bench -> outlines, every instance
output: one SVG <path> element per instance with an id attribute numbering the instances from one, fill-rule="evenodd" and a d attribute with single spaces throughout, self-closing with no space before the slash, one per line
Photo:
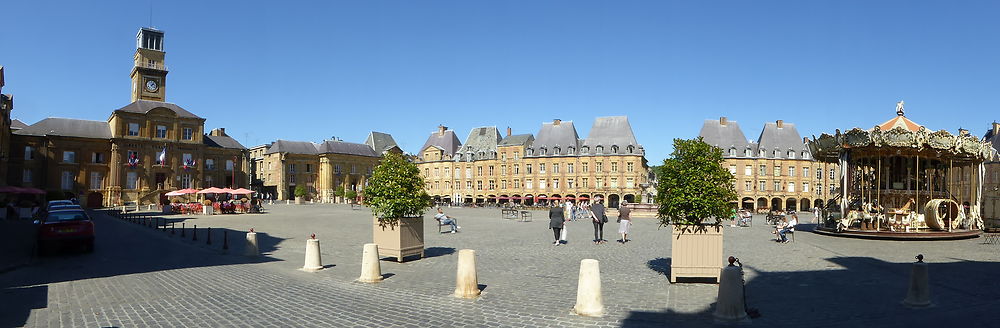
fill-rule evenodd
<path id="1" fill-rule="evenodd" d="M 519 217 L 518 210 L 514 209 L 501 209 L 501 218 L 504 219 L 518 219 Z"/>
<path id="2" fill-rule="evenodd" d="M 532 216 L 531 212 L 527 211 L 520 211 L 521 216 L 520 218 L 520 222 L 527 222 L 532 221 Z"/>

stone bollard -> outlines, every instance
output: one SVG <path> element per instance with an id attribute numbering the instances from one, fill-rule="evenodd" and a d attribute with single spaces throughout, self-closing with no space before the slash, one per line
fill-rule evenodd
<path id="1" fill-rule="evenodd" d="M 906 298 L 902 302 L 905 306 L 913 308 L 922 308 L 931 306 L 929 286 L 928 267 L 927 263 L 923 262 L 923 255 L 921 254 L 916 256 L 917 262 L 912 265 L 911 277 L 909 287 Z"/>
<path id="2" fill-rule="evenodd" d="M 721 274 L 715 311 L 713 315 L 717 324 L 746 324 L 751 322 L 747 314 L 744 302 L 743 275 L 742 268 L 732 264 L 738 260 L 735 257 L 729 256 L 729 266 L 723 268 Z"/>
<path id="3" fill-rule="evenodd" d="M 206 243 L 207 245 L 211 245 L 212 243 L 212 238 L 211 227 L 208 227 L 206 231 Z"/>
<path id="4" fill-rule="evenodd" d="M 244 255 L 254 257 L 259 256 L 259 248 L 257 238 L 257 234 L 255 233 L 252 227 L 246 235 L 245 246 L 245 250 Z"/>
<path id="5" fill-rule="evenodd" d="M 181 237 L 185 237 L 186 232 L 184 231 L 186 230 L 185 225 L 187 223 L 182 222 L 181 235 Z"/>
<path id="6" fill-rule="evenodd" d="M 286 200 L 286 205 L 290 205 L 290 200 Z"/>
<path id="7" fill-rule="evenodd" d="M 475 251 L 470 249 L 463 249 L 459 251 L 459 255 L 456 278 L 456 288 L 454 294 L 455 297 L 466 298 L 475 298 L 479 296 L 481 292 L 478 285 L 478 277 L 476 269 Z"/>
<path id="8" fill-rule="evenodd" d="M 322 260 L 321 262 L 320 245 L 319 240 L 315 238 L 315 234 L 312 234 L 309 240 L 307 240 L 305 256 L 305 261 L 304 265 L 301 270 L 308 272 L 315 272 L 323 269 Z"/>
<path id="9" fill-rule="evenodd" d="M 381 273 L 379 259 L 378 248 L 377 244 L 370 243 L 363 246 L 362 269 L 361 275 L 358 279 L 358 281 L 366 283 L 376 283 L 381 282 L 383 278 Z"/>
<path id="10" fill-rule="evenodd" d="M 604 310 L 600 274 L 599 265 L 599 261 L 592 259 L 581 260 L 578 283 L 577 301 L 574 307 L 573 312 L 579 315 L 584 316 L 600 317 L 604 315 Z"/>

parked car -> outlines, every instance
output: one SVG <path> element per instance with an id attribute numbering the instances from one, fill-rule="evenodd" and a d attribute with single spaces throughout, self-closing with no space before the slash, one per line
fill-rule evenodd
<path id="1" fill-rule="evenodd" d="M 39 225 L 38 234 L 38 244 L 40 253 L 45 253 L 51 249 L 56 249 L 68 246 L 83 246 L 88 253 L 94 251 L 95 229 L 94 224 L 89 215 L 81 209 L 64 209 L 62 210 L 55 210 L 47 212 L 40 220 L 34 221 Z"/>
<path id="2" fill-rule="evenodd" d="M 51 200 L 53 201 L 49 201 L 46 207 L 47 210 L 53 208 L 51 207 L 55 206 L 74 205 L 74 203 L 69 200 Z"/>

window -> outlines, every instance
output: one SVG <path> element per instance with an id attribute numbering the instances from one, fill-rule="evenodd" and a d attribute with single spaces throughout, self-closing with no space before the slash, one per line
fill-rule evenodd
<path id="1" fill-rule="evenodd" d="M 759 188 L 758 186 L 759 191 L 766 191 L 766 182 L 764 181 L 759 181 Z"/>
<path id="2" fill-rule="evenodd" d="M 745 184 L 745 192 L 750 192 L 752 190 L 751 181 L 745 181 L 744 186 Z"/>
<path id="3" fill-rule="evenodd" d="M 796 171 L 794 166 L 789 166 L 789 168 L 788 172 L 789 172 L 788 176 L 793 177 L 795 176 L 795 173 Z"/>
<path id="4" fill-rule="evenodd" d="M 234 162 L 231 160 L 226 160 L 225 165 L 226 165 L 226 169 L 227 171 L 231 171 L 234 170 Z M 293 170 L 292 170 L 294 173 L 294 163 L 292 166 Z"/>
<path id="5" fill-rule="evenodd" d="M 558 163 L 554 163 L 552 166 L 552 173 L 555 174 L 559 174 L 559 165 Z"/>
<path id="6" fill-rule="evenodd" d="M 351 167 L 351 174 L 357 174 L 357 168 L 355 164 L 352 164 Z"/>
<path id="7" fill-rule="evenodd" d="M 731 157 L 735 157 L 737 152 L 735 148 L 731 148 L 729 151 L 729 156 Z"/>
<path id="8" fill-rule="evenodd" d="M 538 185 L 540 190 L 541 189 L 545 189 L 547 184 L 547 181 L 544 179 L 540 179 Z"/>
<path id="9" fill-rule="evenodd" d="M 835 188 L 836 189 L 834 184 L 830 184 L 827 192 L 830 193 L 831 193 L 835 192 Z"/>
<path id="10" fill-rule="evenodd" d="M 744 175 L 747 176 L 751 176 L 752 174 L 752 167 L 751 165 L 747 165 L 745 166 Z"/>
<path id="11" fill-rule="evenodd" d="M 809 167 L 803 167 L 803 171 L 802 175 L 804 178 L 808 178 L 809 176 Z"/>
<path id="12" fill-rule="evenodd" d="M 127 132 L 127 136 L 138 136 L 139 134 L 139 124 L 137 123 L 128 123 Z"/>
<path id="13" fill-rule="evenodd" d="M 135 172 L 127 172 L 126 187 L 126 189 L 136 189 L 137 187 L 137 173 Z"/>
<path id="14" fill-rule="evenodd" d="M 193 164 L 193 159 L 192 154 L 186 153 L 184 154 L 182 154 L 182 164 L 189 165 Z"/>
<path id="15" fill-rule="evenodd" d="M 466 167 L 465 172 L 465 177 L 467 178 L 471 178 L 472 176 L 472 171 L 471 167 Z"/>
<path id="16" fill-rule="evenodd" d="M 734 175 L 736 174 L 736 165 L 730 165 L 729 168 L 729 172 Z"/>
<path id="17" fill-rule="evenodd" d="M 515 176 L 516 175 L 520 174 L 519 165 L 515 164 L 513 168 L 514 172 Z"/>
<path id="18" fill-rule="evenodd" d="M 618 188 L 618 179 L 616 178 L 611 178 L 611 188 Z"/>
<path id="19" fill-rule="evenodd" d="M 795 183 L 793 182 L 788 182 L 788 187 L 787 191 L 790 192 L 795 192 Z"/>
<path id="20" fill-rule="evenodd" d="M 781 191 L 782 188 L 781 183 L 780 181 L 774 181 L 774 191 Z"/>
<path id="21" fill-rule="evenodd" d="M 507 166 L 505 165 L 501 165 L 501 174 L 502 176 L 506 176 L 507 174 Z"/>
<path id="22" fill-rule="evenodd" d="M 801 158 L 804 159 L 809 159 L 810 155 L 809 152 L 805 151 L 804 150 L 801 154 Z"/>
<path id="23" fill-rule="evenodd" d="M 774 176 L 780 176 L 781 172 L 781 166 L 774 166 Z"/>
<path id="24" fill-rule="evenodd" d="M 191 128 L 183 128 L 183 140 L 192 140 L 193 138 L 193 129 Z"/>
<path id="25" fill-rule="evenodd" d="M 611 172 L 616 173 L 618 172 L 618 162 L 611 162 Z"/>
<path id="26" fill-rule="evenodd" d="M 516 152 L 516 150 L 513 154 L 513 160 L 518 160 L 519 158 L 519 152 Z"/>
<path id="27" fill-rule="evenodd" d="M 630 173 L 634 172 L 634 163 L 632 162 L 628 162 L 627 165 L 627 172 Z M 735 175 L 735 172 L 734 173 Z"/>
<path id="28" fill-rule="evenodd" d="M 75 163 L 75 152 L 71 151 L 64 151 L 63 154 L 63 162 L 66 163 Z"/>
<path id="29" fill-rule="evenodd" d="M 795 159 L 795 152 L 793 151 L 788 151 L 788 158 L 791 159 Z"/>
<path id="30" fill-rule="evenodd" d="M 633 188 L 635 187 L 634 178 L 629 177 L 626 181 L 626 188 Z"/>
<path id="31" fill-rule="evenodd" d="M 532 189 L 533 187 L 533 181 L 531 179 L 527 179 L 526 181 L 525 179 L 525 188 L 528 189 Z"/>
<path id="32" fill-rule="evenodd" d="M 472 182 L 470 181 L 466 181 L 466 190 L 472 190 Z"/>
<path id="33" fill-rule="evenodd" d="M 520 180 L 515 179 L 513 182 L 514 184 L 514 188 L 520 188 Z"/>
<path id="34" fill-rule="evenodd" d="M 290 175 L 288 179 L 290 185 L 295 185 L 297 183 L 296 180 L 296 176 L 294 175 Z"/>
<path id="35" fill-rule="evenodd" d="M 103 153 L 98 152 L 94 152 L 93 154 L 92 152 L 92 163 L 102 163 L 104 162 L 104 158 Z"/>
<path id="36" fill-rule="evenodd" d="M 310 173 L 312 172 L 311 168 L 311 164 L 306 164 L 306 168 L 305 172 Z M 437 176 L 437 168 L 435 168 L 435 172 Z"/>
<path id="37" fill-rule="evenodd" d="M 507 180 L 501 180 L 501 189 L 507 189 Z"/>
<path id="38" fill-rule="evenodd" d="M 582 188 L 587 188 L 589 186 L 588 183 L 588 178 L 582 178 L 581 180 Z"/>
<path id="39" fill-rule="evenodd" d="M 574 179 L 567 179 L 567 188 L 572 189 L 574 188 Z"/>
<path id="40" fill-rule="evenodd" d="M 560 186 L 559 181 L 560 183 L 559 179 L 554 179 L 552 183 L 552 188 L 555 189 L 559 189 Z"/>
<path id="41" fill-rule="evenodd" d="M 27 160 L 33 160 L 34 158 L 34 148 L 30 146 L 26 146 L 24 152 L 24 159 Z"/>
<path id="42" fill-rule="evenodd" d="M 181 188 L 191 188 L 192 176 L 189 174 L 185 174 L 181 176 Z"/>
<path id="43" fill-rule="evenodd" d="M 480 190 L 479 191 L 483 190 L 483 185 L 482 181 L 476 181 L 476 190 Z"/>
<path id="44" fill-rule="evenodd" d="M 802 192 L 809 192 L 809 184 L 807 183 L 803 183 L 802 188 Z"/>
<path id="45" fill-rule="evenodd" d="M 206 169 L 210 170 L 214 170 L 215 168 L 215 163 L 213 159 L 206 159 L 205 161 Z"/>
<path id="46" fill-rule="evenodd" d="M 526 164 L 526 174 L 532 174 L 532 165 L 530 164 Z"/>
<path id="47" fill-rule="evenodd" d="M 582 172 L 584 173 L 588 173 L 589 171 L 589 163 L 585 162 L 581 164 Z"/>
<path id="48" fill-rule="evenodd" d="M 822 185 L 816 185 L 816 194 L 818 195 L 822 195 Z"/>
<path id="49" fill-rule="evenodd" d="M 22 181 L 24 183 L 28 183 L 32 182 L 32 171 L 29 169 L 25 169 L 23 170 Z"/>
<path id="50" fill-rule="evenodd" d="M 823 176 L 823 172 L 822 169 L 818 168 L 816 170 L 816 174 L 817 180 L 821 180 Z"/>
<path id="51" fill-rule="evenodd" d="M 831 179 L 835 179 L 836 175 L 835 176 L 835 171 L 832 167 L 829 171 L 829 178 Z"/>
<path id="52" fill-rule="evenodd" d="M 598 188 L 604 188 L 605 186 L 603 183 L 603 178 L 595 178 L 595 187 Z"/>
<path id="53" fill-rule="evenodd" d="M 482 166 L 478 166 L 476 167 L 477 171 L 477 176 L 483 176 L 483 168 Z"/>
<path id="54" fill-rule="evenodd" d="M 495 180 L 489 180 L 488 186 L 488 190 L 494 190 L 495 188 Z"/>
<path id="55" fill-rule="evenodd" d="M 501 153 L 501 159 L 502 161 L 506 161 L 507 156 L 506 152 L 502 152 L 504 153 Z"/>
<path id="56" fill-rule="evenodd" d="M 157 125 L 156 128 L 156 133 L 155 137 L 158 138 L 166 138 L 167 136 L 167 130 L 166 126 L 161 125 Z"/>
<path id="57" fill-rule="evenodd" d="M 766 165 L 760 165 L 759 168 L 759 175 L 764 176 L 767 174 Z"/>
<path id="58" fill-rule="evenodd" d="M 544 163 L 541 163 L 537 166 L 539 166 L 539 173 L 541 174 L 545 174 L 546 172 L 546 167 Z"/>
<path id="59" fill-rule="evenodd" d="M 567 166 L 567 173 L 574 173 L 574 164 L 572 163 L 568 163 Z"/>
<path id="60" fill-rule="evenodd" d="M 745 157 L 752 157 L 752 151 L 750 149 L 746 149 L 744 153 Z"/>
<path id="61" fill-rule="evenodd" d="M 489 176 L 494 176 L 494 166 L 492 165 L 491 164 L 488 168 L 488 172 Z"/>
<path id="62" fill-rule="evenodd" d="M 67 171 L 63 171 L 61 177 L 61 186 L 63 190 L 72 190 L 74 186 L 74 182 L 73 175 L 71 172 Z"/>
<path id="63" fill-rule="evenodd" d="M 595 167 L 596 172 L 599 173 L 603 172 L 603 162 L 596 162 Z"/>

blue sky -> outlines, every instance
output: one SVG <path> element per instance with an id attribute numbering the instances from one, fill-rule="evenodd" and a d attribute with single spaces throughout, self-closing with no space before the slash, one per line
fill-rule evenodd
<path id="1" fill-rule="evenodd" d="M 741 123 L 748 138 L 755 140 L 765 122 L 781 119 L 796 124 L 803 136 L 858 126 L 867 128 L 893 117 L 896 101 L 906 100 L 907 116 L 933 130 L 967 128 L 980 136 L 999 115 L 994 97 L 1000 93 L 1000 1 L 315 1 L 6 1 L 0 23 L 0 65 L 6 66 L 6 92 L 15 94 L 15 117 L 30 124 L 49 116 L 101 120 L 129 102 L 129 76 L 137 29 L 149 25 L 152 3 L 154 27 L 164 30 L 168 64 L 167 99 L 207 119 L 206 128 L 223 127 L 247 147 L 279 139 L 319 141 L 333 136 L 360 143 L 371 130 L 391 133 L 404 150 L 415 153 L 438 124 L 448 125 L 463 139 L 474 126 L 511 127 L 515 133 L 536 133 L 541 124 L 555 118 L 574 121 L 582 138 L 597 116 L 627 115 L 652 165 L 669 155 L 671 139 L 695 137 L 705 119 L 726 116 Z"/>

